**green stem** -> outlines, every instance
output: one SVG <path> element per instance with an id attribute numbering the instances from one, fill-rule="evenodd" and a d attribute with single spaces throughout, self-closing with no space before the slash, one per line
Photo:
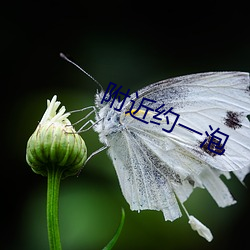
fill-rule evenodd
<path id="1" fill-rule="evenodd" d="M 62 173 L 61 169 L 57 167 L 52 167 L 54 168 L 48 168 L 48 173 L 47 194 L 47 222 L 48 236 L 50 248 L 50 250 L 61 250 L 60 234 L 59 229 L 59 210 L 58 212 L 59 205 L 58 207 L 59 199 L 59 194 L 60 182 Z"/>

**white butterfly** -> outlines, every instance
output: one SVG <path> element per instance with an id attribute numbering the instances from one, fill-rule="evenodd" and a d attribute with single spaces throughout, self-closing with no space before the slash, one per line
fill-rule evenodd
<path id="1" fill-rule="evenodd" d="M 213 237 L 209 229 L 194 217 L 188 213 L 183 204 L 191 194 L 194 188 L 198 187 L 207 189 L 220 208 L 236 203 L 227 187 L 220 178 L 221 174 L 229 178 L 232 171 L 242 183 L 244 178 L 250 171 L 250 123 L 247 117 L 250 113 L 250 93 L 249 74 L 241 72 L 209 72 L 178 77 L 161 81 L 148 86 L 131 95 L 130 99 L 126 99 L 123 107 L 119 113 L 115 108 L 121 105 L 116 99 L 112 108 L 110 108 L 110 103 L 101 103 L 105 94 L 103 90 L 96 94 L 94 111 L 96 115 L 96 122 L 90 121 L 104 147 L 92 154 L 89 158 L 106 147 L 116 170 L 123 195 L 130 205 L 131 210 L 161 210 L 166 220 L 173 221 L 181 216 L 180 203 L 189 218 L 189 222 L 192 228 L 209 241 L 211 241 Z M 165 118 L 162 113 L 157 117 L 161 119 L 160 125 L 150 122 L 159 111 L 159 106 L 167 109 L 171 108 L 174 113 L 179 114 L 178 123 L 170 134 L 161 129 L 166 125 Z M 219 155 L 222 151 L 213 147 L 214 152 L 209 151 L 210 133 L 210 128 L 216 129 L 229 136 L 224 148 L 223 154 Z M 148 113 L 145 109 L 137 110 L 144 97 L 143 104 L 151 109 Z M 201 133 L 192 132 L 179 124 L 183 125 Z M 147 124 L 131 116 L 141 119 L 146 117 Z M 199 146 L 206 140 L 202 148 Z M 154 103 L 146 99 L 154 100 Z M 138 113 L 133 113 L 136 109 Z M 173 121 L 169 121 L 172 126 Z"/>
<path id="2" fill-rule="evenodd" d="M 110 103 L 100 104 L 105 92 L 97 93 L 95 102 L 97 110 L 96 121 L 98 121 L 93 128 L 99 135 L 100 141 L 108 147 L 108 152 L 115 167 L 123 194 L 132 210 L 139 210 L 149 209 L 162 211 L 166 220 L 172 221 L 181 216 L 177 198 L 182 205 L 196 187 L 206 188 L 220 207 L 224 207 L 236 203 L 220 177 L 223 173 L 229 179 L 231 171 L 242 181 L 250 169 L 250 123 L 246 116 L 250 114 L 250 95 L 249 74 L 239 72 L 213 72 L 211 73 L 196 74 L 164 80 L 148 86 L 138 91 L 138 99 L 134 93 L 130 100 L 126 101 L 120 113 L 109 107 Z M 156 103 L 145 101 L 145 105 L 155 110 L 162 104 L 168 107 L 173 107 L 174 112 L 180 115 L 179 122 L 197 131 L 204 132 L 209 130 L 209 125 L 230 136 L 224 148 L 225 152 L 221 155 L 210 152 L 206 147 L 200 148 L 200 144 L 208 136 L 189 131 L 177 125 L 171 133 L 164 132 L 159 125 L 151 123 L 146 124 L 124 113 L 129 110 L 132 104 L 131 100 L 135 101 L 135 111 L 141 102 L 143 97 L 156 101 Z M 211 232 L 205 226 L 194 221 L 193 216 L 189 215 L 191 226 L 210 242 L 212 238 Z M 147 112 L 147 118 L 151 121 L 156 112 Z M 138 112 L 137 116 L 142 118 L 145 112 Z M 118 100 L 113 107 L 119 106 Z"/>
<path id="3" fill-rule="evenodd" d="M 135 94 L 131 94 L 131 99 L 127 100 L 120 113 L 109 107 L 111 103 L 101 103 L 104 92 L 97 93 L 95 102 L 96 106 L 96 123 L 93 127 L 98 134 L 101 142 L 108 147 L 108 152 L 115 167 L 123 194 L 132 210 L 161 210 L 166 220 L 173 221 L 182 215 L 177 200 L 178 199 L 182 205 L 196 187 L 206 188 L 220 207 L 224 207 L 236 203 L 220 177 L 223 173 L 228 179 L 232 171 L 241 182 L 250 170 L 250 123 L 247 117 L 250 113 L 250 95 L 249 74 L 240 72 L 213 72 L 209 73 L 196 74 L 164 80 L 148 86 L 138 91 L 138 99 Z M 190 131 L 180 126 L 176 126 L 171 133 L 164 132 L 160 126 L 150 122 L 146 124 L 125 113 L 130 110 L 132 104 L 131 100 L 136 102 L 132 109 L 137 109 L 143 97 L 156 101 L 156 104 L 145 100 L 145 105 L 155 110 L 163 103 L 167 107 L 173 107 L 173 111 L 180 115 L 178 122 L 197 131 L 204 132 L 209 130 L 209 125 L 230 136 L 224 148 L 225 152 L 221 155 L 210 152 L 207 147 L 200 148 L 200 143 L 206 139 L 206 134 L 201 135 Z M 209 230 L 197 220 L 189 215 L 191 227 L 196 230 L 210 242 L 212 236 Z M 156 112 L 151 110 L 147 115 L 148 121 L 152 119 Z M 141 119 L 145 113 L 141 110 L 136 116 Z M 114 107 L 121 105 L 116 99 Z M 196 229 L 201 226 L 201 230 Z"/>

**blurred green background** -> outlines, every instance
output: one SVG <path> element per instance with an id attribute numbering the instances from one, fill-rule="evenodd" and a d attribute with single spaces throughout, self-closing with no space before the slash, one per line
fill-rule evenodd
<path id="1" fill-rule="evenodd" d="M 134 91 L 151 83 L 171 77 L 198 72 L 228 70 L 250 71 L 249 21 L 247 8 L 239 4 L 221 6 L 212 2 L 208 5 L 196 6 L 166 3 L 125 1 L 97 2 L 51 1 L 33 2 L 16 1 L 9 3 L 1 3 L 1 32 L 2 132 L 3 136 L 2 141 L 2 218 L 1 249 L 47 250 L 48 246 L 46 226 L 46 178 L 34 174 L 25 161 L 26 144 L 29 137 L 34 131 L 46 108 L 46 100 L 56 94 L 68 111 L 92 105 L 97 86 L 93 81 L 59 57 L 59 52 L 64 52 L 106 87 L 110 81 Z M 249 189 L 240 184 L 235 177 L 225 181 L 238 202 L 233 206 L 223 209 L 218 207 L 205 190 L 196 190 L 186 203 L 187 210 L 210 228 L 215 238 L 209 243 L 192 231 L 185 216 L 173 222 L 165 222 L 161 212 L 153 211 L 132 212 L 122 195 L 114 169 L 106 153 L 102 152 L 90 160 L 79 177 L 70 177 L 62 181 L 60 193 L 60 225 L 63 250 L 102 249 L 113 235 L 119 223 L 121 215 L 121 206 L 125 209 L 126 215 L 125 224 L 121 235 L 114 249 L 225 249 L 235 244 L 239 249 L 248 249 L 249 225 Z M 82 134 L 87 146 L 89 154 L 102 146 L 93 130 Z M 84 114 L 76 114 L 71 117 L 71 121 L 76 121 Z M 250 187 L 250 176 L 245 179 L 246 186 Z"/>

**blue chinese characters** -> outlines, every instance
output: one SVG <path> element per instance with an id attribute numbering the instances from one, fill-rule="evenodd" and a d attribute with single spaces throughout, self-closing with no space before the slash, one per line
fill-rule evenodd
<path id="1" fill-rule="evenodd" d="M 174 112 L 172 107 L 165 109 L 165 104 L 162 104 L 158 107 L 154 109 L 146 105 L 146 103 L 156 103 L 156 101 L 148 98 L 142 97 L 142 98 L 138 107 L 134 109 L 136 100 L 130 100 L 131 104 L 132 103 L 129 110 L 124 113 L 128 114 L 135 119 L 146 124 L 150 123 L 158 125 L 163 124 L 165 121 L 167 125 L 171 125 L 171 127 L 167 129 L 166 128 L 162 128 L 163 131 L 167 133 L 171 133 L 176 125 L 177 125 L 199 135 L 203 135 L 204 134 L 191 128 L 183 124 L 176 122 L 180 119 L 180 115 Z M 209 126 L 210 130 L 214 132 L 209 134 L 206 130 L 205 133 L 207 138 L 200 144 L 200 148 L 202 148 L 211 155 L 222 155 L 225 151 L 224 147 L 229 137 L 230 136 L 220 131 L 220 127 L 214 130 L 210 124 Z M 120 91 L 123 86 L 119 86 L 116 90 L 117 84 L 110 82 L 107 89 L 104 94 L 101 103 L 111 101 L 110 108 L 112 108 L 115 101 L 117 99 L 120 107 L 113 107 L 117 112 L 121 112 L 127 98 L 132 97 L 129 95 L 130 89 L 128 89 L 126 93 Z M 146 119 L 147 115 L 149 111 L 152 118 L 148 122 Z M 137 91 L 136 94 L 136 98 L 139 98 Z M 125 97 L 121 100 L 121 96 Z M 171 117 L 171 123 L 170 120 L 170 115 Z"/>

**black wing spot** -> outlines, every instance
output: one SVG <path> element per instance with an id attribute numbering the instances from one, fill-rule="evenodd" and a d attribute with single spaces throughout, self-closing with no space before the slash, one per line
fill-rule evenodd
<path id="1" fill-rule="evenodd" d="M 220 144 L 219 146 L 221 149 L 216 148 L 216 144 L 212 143 L 211 143 L 209 147 L 209 144 L 210 140 L 214 139 L 213 140 L 213 142 L 218 142 L 218 140 L 217 140 L 211 136 L 210 136 L 206 138 L 208 139 L 207 140 L 201 149 L 206 153 L 213 157 L 214 157 L 219 154 L 223 151 L 223 149 L 222 146 L 224 145 Z M 200 144 L 203 142 L 199 142 Z"/>
<path id="2" fill-rule="evenodd" d="M 241 122 L 242 113 L 238 112 L 228 111 L 227 112 L 226 118 L 224 118 L 224 124 L 230 128 L 235 129 L 241 128 L 242 127 Z"/>

